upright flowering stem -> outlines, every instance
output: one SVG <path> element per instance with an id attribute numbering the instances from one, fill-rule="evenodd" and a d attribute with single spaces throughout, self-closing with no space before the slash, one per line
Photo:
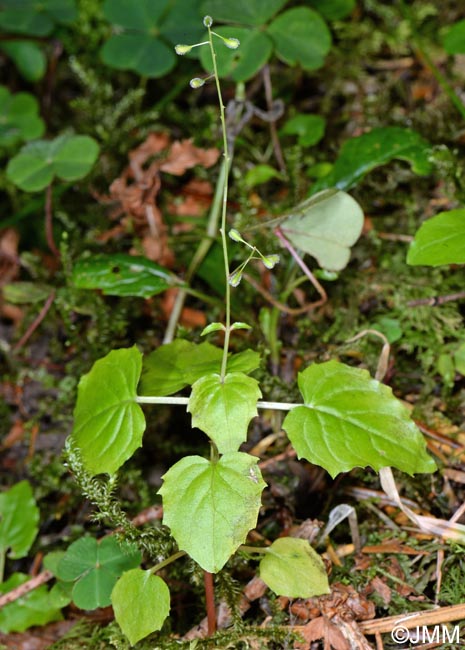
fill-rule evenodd
<path id="1" fill-rule="evenodd" d="M 226 282 L 225 305 L 226 309 L 225 322 L 225 333 L 222 362 L 221 367 L 221 380 L 223 383 L 226 373 L 227 359 L 229 344 L 231 325 L 230 291 L 229 276 L 230 272 L 228 255 L 226 229 L 227 198 L 228 196 L 228 173 L 226 173 L 224 178 L 222 208 L 220 233 L 221 233 Z M 217 91 L 219 103 L 221 124 L 223 137 L 223 148 L 226 165 L 226 170 L 229 170 L 229 152 L 227 136 L 225 113 L 218 73 L 216 56 L 211 28 L 212 21 L 208 16 L 203 20 L 208 30 L 209 44 L 212 58 L 214 75 Z"/>

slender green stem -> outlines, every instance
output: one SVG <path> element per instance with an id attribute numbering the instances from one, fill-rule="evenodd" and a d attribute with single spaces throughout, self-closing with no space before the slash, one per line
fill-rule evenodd
<path id="1" fill-rule="evenodd" d="M 186 554 L 186 552 L 184 551 L 178 551 L 153 567 L 150 570 L 152 574 L 156 573 L 157 572 L 166 566 L 170 564 Z"/>
<path id="2" fill-rule="evenodd" d="M 461 115 L 465 120 L 465 106 L 462 101 L 448 81 L 434 62 L 427 50 L 423 45 L 422 40 L 414 24 L 411 14 L 410 9 L 403 0 L 399 0 L 401 12 L 410 25 L 414 47 L 418 56 L 429 69 L 440 86 Z"/>
<path id="3" fill-rule="evenodd" d="M 4 578 L 5 559 L 6 551 L 1 549 L 0 554 L 0 583 L 2 583 Z"/>
<path id="4" fill-rule="evenodd" d="M 183 405 L 187 406 L 190 398 L 186 397 L 160 396 L 136 396 L 135 401 L 140 404 L 150 404 Z M 288 411 L 298 406 L 303 406 L 299 403 L 285 403 L 279 402 L 257 401 L 257 407 L 263 409 Z"/>
<path id="5" fill-rule="evenodd" d="M 223 382 L 226 374 L 227 358 L 229 346 L 231 319 L 230 290 L 229 279 L 229 264 L 226 234 L 226 222 L 228 187 L 228 179 L 229 175 L 227 172 L 224 178 L 222 202 L 221 225 L 220 231 L 221 235 L 224 261 L 226 285 L 225 298 L 226 315 L 225 320 L 225 335 L 221 368 L 221 381 Z M 229 153 L 226 124 L 225 111 L 219 79 L 215 49 L 213 45 L 213 36 L 210 26 L 208 26 L 208 32 L 210 49 L 212 57 L 214 75 L 219 103 L 221 124 L 223 139 L 223 150 L 226 170 L 229 171 Z"/>

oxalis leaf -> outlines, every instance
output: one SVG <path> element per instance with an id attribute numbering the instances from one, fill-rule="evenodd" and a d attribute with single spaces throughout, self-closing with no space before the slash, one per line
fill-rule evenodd
<path id="1" fill-rule="evenodd" d="M 78 607 L 89 610 L 110 605 L 110 596 L 117 580 L 125 570 L 134 568 L 141 563 L 141 554 L 134 545 L 126 545 L 126 549 L 120 546 L 114 537 L 107 537 L 98 542 L 94 537 L 85 537 L 72 543 L 67 550 L 63 558 L 59 561 L 56 571 L 57 577 L 66 582 L 75 582 L 72 592 L 73 601 Z"/>
<path id="2" fill-rule="evenodd" d="M 180 549 L 186 551 L 204 570 L 215 573 L 221 569 L 230 557 L 245 540 L 249 531 L 256 526 L 261 500 L 261 494 L 265 486 L 258 465 L 258 459 L 242 452 L 232 452 L 224 455 L 215 463 L 198 456 L 185 457 L 169 469 L 163 478 L 164 482 L 159 492 L 163 497 L 164 524 L 169 527 Z"/>
<path id="3" fill-rule="evenodd" d="M 170 594 L 167 585 L 160 577 L 152 575 L 150 570 L 146 571 L 136 568 L 124 573 L 118 581 L 112 591 L 111 598 L 116 620 L 132 645 L 154 631 L 160 630 L 169 613 L 170 607 Z"/>
<path id="4" fill-rule="evenodd" d="M 192 415 L 192 426 L 200 428 L 214 441 L 221 454 L 237 451 L 240 444 L 246 440 L 249 422 L 257 413 L 256 402 L 262 396 L 256 380 L 240 372 L 226 374 L 222 382 L 220 375 L 215 373 L 204 376 L 193 384 L 192 390 L 187 409 Z"/>
<path id="5" fill-rule="evenodd" d="M 371 378 L 367 371 L 350 367 L 334 361 L 312 365 L 299 375 L 299 386 L 304 398 L 304 405 L 294 408 L 285 418 L 283 426 L 299 456 L 325 468 L 333 477 L 341 472 L 348 471 L 355 467 L 371 466 L 375 471 L 387 466 L 395 467 L 409 474 L 435 471 L 436 466 L 432 458 L 428 456 L 422 435 L 409 416 L 407 409 L 393 396 L 390 388 Z"/>
<path id="6" fill-rule="evenodd" d="M 125 461 L 130 458 L 136 449 L 141 446 L 142 436 L 145 429 L 145 419 L 141 408 L 136 402 L 136 390 L 141 371 L 142 355 L 135 346 L 128 349 L 114 350 L 94 364 L 90 372 L 82 377 L 79 383 L 77 401 L 74 413 L 74 427 L 71 437 L 71 444 L 77 447 L 86 470 L 93 475 L 101 473 L 114 474 Z"/>
<path id="7" fill-rule="evenodd" d="M 294 538 L 284 537 L 274 541 L 260 563 L 260 577 L 276 594 L 293 598 L 308 598 L 329 593 L 330 591 L 327 574 L 322 559 L 306 540 Z"/>
<path id="8" fill-rule="evenodd" d="M 35 502 L 30 484 L 26 481 L 21 481 L 8 490 L 0 494 L 0 558 L 9 548 L 9 557 L 14 558 L 21 558 L 27 554 L 38 532 L 39 512 Z"/>
<path id="9" fill-rule="evenodd" d="M 413 265 L 423 265 L 436 266 L 450 264 L 465 264 L 465 208 L 440 213 L 423 223 L 417 232 L 408 252 L 407 263 Z"/>

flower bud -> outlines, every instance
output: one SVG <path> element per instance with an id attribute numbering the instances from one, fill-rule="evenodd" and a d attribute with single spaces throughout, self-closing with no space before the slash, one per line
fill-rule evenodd
<path id="1" fill-rule="evenodd" d="M 240 46 L 240 41 L 236 38 L 232 37 L 223 37 L 223 41 L 226 46 L 230 49 L 236 49 Z"/>
<path id="2" fill-rule="evenodd" d="M 228 234 L 231 239 L 236 242 L 242 242 L 243 240 L 239 232 L 235 229 L 231 229 Z"/>
<path id="3" fill-rule="evenodd" d="M 270 254 L 272 255 L 264 256 L 262 258 L 263 264 L 264 264 L 266 268 L 271 269 L 278 263 L 279 263 L 280 258 L 278 254 Z"/>
<path id="4" fill-rule="evenodd" d="M 242 277 L 242 268 L 239 268 L 234 271 L 230 274 L 228 278 L 228 282 L 232 287 L 236 287 L 240 284 Z"/>
<path id="5" fill-rule="evenodd" d="M 175 50 L 176 54 L 180 55 L 184 55 L 192 50 L 192 46 L 183 44 L 178 44 L 175 46 Z"/>
<path id="6" fill-rule="evenodd" d="M 200 78 L 194 78 L 189 81 L 190 86 L 194 89 L 197 89 L 203 86 L 205 82 L 205 80 Z"/>
<path id="7" fill-rule="evenodd" d="M 208 28 L 212 26 L 213 22 L 213 21 L 212 17 L 207 15 L 207 16 L 204 17 L 203 22 L 204 26 Z"/>

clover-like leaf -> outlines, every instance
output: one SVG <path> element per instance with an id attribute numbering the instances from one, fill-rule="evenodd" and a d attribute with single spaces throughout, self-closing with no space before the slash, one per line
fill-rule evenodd
<path id="1" fill-rule="evenodd" d="M 52 182 L 54 176 L 58 176 L 61 180 L 72 181 L 77 180 L 85 176 L 90 170 L 97 159 L 99 148 L 95 140 L 88 136 L 78 136 L 62 135 L 51 141 L 38 140 L 25 145 L 18 154 L 11 159 L 7 167 L 7 175 L 12 182 L 25 191 L 40 191 Z"/>
<path id="2" fill-rule="evenodd" d="M 12 41 L 5 41 L 0 43 L 0 49 L 10 57 L 13 61 L 21 75 L 28 81 L 33 82 L 40 80 L 45 74 L 47 66 L 47 60 L 43 50 L 39 45 L 30 41 L 22 40 L 14 40 Z M 28 141 L 31 138 L 23 138 Z M 41 133 L 35 137 L 40 137 Z"/>
<path id="3" fill-rule="evenodd" d="M 33 626 L 43 626 L 50 622 L 61 620 L 63 617 L 61 613 L 61 607 L 55 604 L 46 584 L 40 586 L 19 598 L 19 599 L 9 603 L 0 608 L 0 632 L 7 634 L 14 632 L 23 632 Z M 0 594 L 5 594 L 17 588 L 30 579 L 30 575 L 19 573 L 13 573 L 6 582 L 0 584 Z"/>
<path id="4" fill-rule="evenodd" d="M 170 594 L 166 583 L 158 576 L 154 576 L 150 570 L 145 571 L 138 568 L 135 568 L 124 573 L 115 584 L 111 596 L 111 600 L 116 620 L 132 645 L 153 632 L 161 629 L 162 625 L 169 614 L 170 606 Z"/>
<path id="5" fill-rule="evenodd" d="M 0 493 L 0 557 L 7 553 L 12 558 L 21 558 L 27 554 L 38 532 L 39 512 L 35 502 L 31 486 L 27 481 L 21 481 L 5 492 Z"/>
<path id="6" fill-rule="evenodd" d="M 37 0 L 3 0 L 0 6 L 0 28 L 6 31 L 37 36 L 46 36 L 52 31 L 56 23 L 70 24 L 76 17 L 77 12 L 74 0 L 42 0 L 38 3 Z"/>
<path id="7" fill-rule="evenodd" d="M 312 190 L 313 194 L 325 188 L 336 187 L 340 189 L 348 189 L 356 185 L 371 170 L 388 163 L 394 159 L 404 160 L 410 163 L 413 172 L 419 175 L 428 175 L 432 169 L 432 165 L 429 159 L 431 148 L 427 141 L 414 131 L 409 129 L 398 127 L 380 127 L 373 129 L 369 132 L 346 141 L 341 148 L 339 156 L 330 173 L 313 185 Z"/>
<path id="8" fill-rule="evenodd" d="M 323 15 L 327 20 L 338 20 L 347 16 L 352 12 L 356 5 L 355 0 L 308 0 L 309 4 Z"/>
<path id="9" fill-rule="evenodd" d="M 306 540 L 297 538 L 283 537 L 274 541 L 267 551 L 260 563 L 260 577 L 276 594 L 293 598 L 309 598 L 330 592 L 327 573 L 322 559 Z"/>
<path id="10" fill-rule="evenodd" d="M 390 388 L 370 377 L 367 371 L 333 361 L 320 364 L 314 364 L 299 375 L 299 386 L 304 398 L 304 405 L 293 408 L 284 420 L 283 426 L 299 457 L 325 468 L 333 477 L 341 472 L 349 471 L 353 468 L 370 466 L 376 470 L 386 467 L 395 467 L 409 474 L 435 471 L 436 466 L 433 460 L 427 453 L 424 439 L 403 404 L 394 397 Z"/>
<path id="11" fill-rule="evenodd" d="M 145 419 L 142 410 L 136 401 L 136 391 L 141 372 L 142 356 L 135 346 L 131 348 L 114 350 L 94 364 L 90 372 L 83 376 L 79 382 L 77 403 L 74 412 L 74 427 L 71 437 L 71 443 L 78 448 L 83 464 L 87 471 L 93 475 L 101 473 L 114 474 L 119 468 L 141 445 L 143 433 L 145 429 Z"/>
<path id="12" fill-rule="evenodd" d="M 144 257 L 120 253 L 113 254 L 100 254 L 82 258 L 76 262 L 73 268 L 71 279 L 72 283 L 76 288 L 85 289 L 101 289 L 105 295 L 130 296 L 148 298 L 160 293 L 173 286 L 178 286 L 182 283 L 167 269 Z"/>
<path id="13" fill-rule="evenodd" d="M 235 452 L 246 439 L 248 426 L 251 419 L 257 415 L 257 401 L 262 396 L 256 380 L 240 372 L 227 373 L 222 382 L 221 376 L 215 373 L 204 376 L 199 379 L 193 384 L 187 410 L 192 414 L 192 426 L 200 428 L 214 441 L 220 453 Z"/>
<path id="14" fill-rule="evenodd" d="M 70 545 L 56 568 L 56 576 L 65 582 L 74 582 L 72 597 L 75 604 L 82 609 L 93 609 L 110 605 L 111 601 L 111 593 L 117 580 L 125 571 L 137 567 L 141 561 L 141 552 L 133 545 L 126 544 L 123 548 L 114 537 L 107 537 L 98 542 L 95 538 L 88 536 L 77 540 Z"/>
<path id="15" fill-rule="evenodd" d="M 244 542 L 249 531 L 256 526 L 261 500 L 261 494 L 265 486 L 258 465 L 258 459 L 242 452 L 232 452 L 224 455 L 215 463 L 198 456 L 185 457 L 170 468 L 163 478 L 164 482 L 159 492 L 163 497 L 163 523 L 169 527 L 180 549 L 186 551 L 204 570 L 215 573 L 221 569 L 235 550 Z"/>
<path id="16" fill-rule="evenodd" d="M 178 42 L 196 42 L 203 28 L 197 5 L 190 0 L 179 0 L 175 3 L 164 0 L 139 0 L 135 3 L 125 0 L 105 0 L 103 7 L 104 15 L 115 27 L 115 32 L 104 45 L 101 51 L 102 60 L 108 65 L 118 69 L 131 70 L 148 77 L 161 77 L 173 68 L 177 60 L 172 46 Z"/>
<path id="17" fill-rule="evenodd" d="M 220 372 L 223 350 L 208 343 L 197 344 L 181 339 L 177 339 L 171 343 L 161 346 L 148 355 L 144 357 L 141 384 L 141 394 L 162 396 L 172 394 L 193 383 L 205 375 Z M 260 360 L 260 355 L 256 351 L 246 350 L 228 357 L 227 366 L 229 372 L 239 372 L 250 373 L 258 367 Z"/>
<path id="18" fill-rule="evenodd" d="M 324 134 L 326 123 L 325 119 L 321 115 L 299 113 L 285 122 L 281 132 L 286 135 L 296 135 L 298 138 L 298 144 L 307 147 L 318 143 L 322 138 Z"/>
<path id="19" fill-rule="evenodd" d="M 440 213 L 424 222 L 416 233 L 413 241 L 410 246 L 407 257 L 407 263 L 413 265 L 422 265 L 435 266 L 451 264 L 465 264 L 465 208 Z"/>
<path id="20" fill-rule="evenodd" d="M 45 127 L 43 120 L 39 117 L 39 106 L 37 100 L 31 95 L 27 93 L 18 93 L 12 96 L 6 87 L 0 85 L 0 145 L 9 146 L 21 141 L 25 141 L 40 137 L 43 134 Z"/>
<path id="21" fill-rule="evenodd" d="M 359 204 L 347 193 L 332 189 L 323 191 L 309 198 L 292 210 L 286 215 L 271 222 L 278 223 L 281 231 L 296 247 L 315 257 L 322 268 L 333 271 L 341 270 L 348 264 L 350 256 L 350 248 L 358 239 L 362 231 L 364 219 L 363 212 Z"/>
<path id="22" fill-rule="evenodd" d="M 332 41 L 331 34 L 322 16 L 308 7 L 294 7 L 281 14 L 267 27 L 266 32 L 274 41 L 277 56 L 289 65 L 299 65 L 308 70 L 316 70 L 324 64 L 324 60 L 330 49 Z"/>

